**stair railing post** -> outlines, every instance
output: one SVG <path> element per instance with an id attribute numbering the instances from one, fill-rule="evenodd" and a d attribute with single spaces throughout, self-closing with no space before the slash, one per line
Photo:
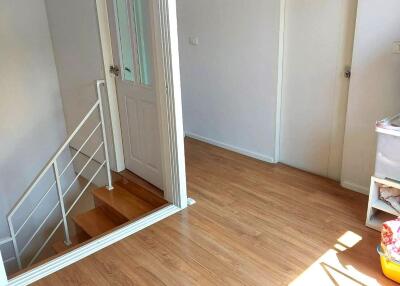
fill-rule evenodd
<path id="1" fill-rule="evenodd" d="M 72 244 L 70 238 L 69 230 L 68 226 L 67 217 L 65 209 L 64 201 L 61 184 L 60 179 L 59 170 L 57 162 L 57 159 L 55 159 L 53 165 L 56 182 L 57 191 L 60 204 L 64 229 L 65 239 L 64 243 L 68 246 Z"/>
<path id="2" fill-rule="evenodd" d="M 10 233 L 10 237 L 11 235 L 14 250 L 18 266 L 19 270 L 22 270 L 22 266 L 21 257 L 18 246 L 17 242 L 16 237 L 15 231 L 12 222 L 12 218 L 10 215 L 7 219 L 9 227 Z"/>
<path id="3" fill-rule="evenodd" d="M 101 94 L 101 86 L 106 84 L 104 80 L 97 80 L 96 84 L 97 90 L 97 95 L 99 103 L 99 110 L 101 122 L 102 130 L 102 134 L 103 144 L 105 156 L 106 166 L 107 178 L 108 182 L 107 189 L 111 191 L 112 190 L 113 190 L 112 180 L 110 164 L 109 159 L 108 149 L 107 138 L 105 127 L 103 108 Z"/>
<path id="4" fill-rule="evenodd" d="M 4 286 L 8 284 L 7 273 L 6 275 L 5 267 L 2 257 L 1 252 L 0 250 L 0 286 Z"/>

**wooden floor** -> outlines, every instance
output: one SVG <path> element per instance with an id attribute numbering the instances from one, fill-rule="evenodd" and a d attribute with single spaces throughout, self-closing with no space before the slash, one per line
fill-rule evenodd
<path id="1" fill-rule="evenodd" d="M 381 273 L 375 247 L 379 241 L 379 233 L 364 226 L 367 197 L 344 189 L 335 182 L 282 165 L 270 165 L 190 139 L 186 141 L 187 169 L 189 195 L 197 201 L 196 205 L 75 264 L 41 281 L 36 285 L 273 285 L 392 285 Z"/>

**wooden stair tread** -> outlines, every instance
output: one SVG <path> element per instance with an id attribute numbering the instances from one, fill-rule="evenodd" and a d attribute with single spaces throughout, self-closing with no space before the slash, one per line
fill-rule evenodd
<path id="1" fill-rule="evenodd" d="M 74 218 L 74 222 L 85 232 L 91 237 L 95 237 L 109 231 L 118 226 L 115 222 L 113 222 L 101 208 L 96 208 L 86 212 L 78 215 Z"/>
<path id="2" fill-rule="evenodd" d="M 132 194 L 141 199 L 149 203 L 156 208 L 160 207 L 168 203 L 165 199 L 141 186 L 135 183 L 128 180 L 122 180 L 115 182 L 116 185 L 125 189 Z"/>
<path id="3" fill-rule="evenodd" d="M 131 220 L 141 216 L 155 209 L 151 204 L 134 195 L 125 189 L 121 187 L 116 185 L 112 191 L 110 191 L 105 188 L 100 188 L 93 191 L 93 195 L 99 200 L 108 206 L 112 208 L 115 212 L 119 214 L 128 220 Z"/>
<path id="4" fill-rule="evenodd" d="M 72 248 L 81 243 L 81 241 L 77 238 L 79 237 L 74 236 L 70 238 L 72 244 L 69 246 L 65 245 L 64 241 L 59 241 L 55 242 L 52 246 L 52 249 L 58 254 L 66 251 L 67 250 Z"/>

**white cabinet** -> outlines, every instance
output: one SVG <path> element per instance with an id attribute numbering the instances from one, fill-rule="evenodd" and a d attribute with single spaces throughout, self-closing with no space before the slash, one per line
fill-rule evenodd
<path id="1" fill-rule="evenodd" d="M 371 179 L 371 183 L 369 199 L 367 214 L 366 222 L 366 226 L 376 230 L 381 231 L 381 229 L 383 222 L 394 219 L 400 216 L 400 214 L 393 208 L 385 202 L 379 199 L 379 187 L 382 185 L 398 189 L 400 189 L 400 183 L 390 180 L 373 177 Z"/>

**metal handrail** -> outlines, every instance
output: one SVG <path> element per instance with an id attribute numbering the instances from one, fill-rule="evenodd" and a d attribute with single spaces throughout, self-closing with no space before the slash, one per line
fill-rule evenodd
<path id="1" fill-rule="evenodd" d="M 16 235 L 18 235 L 25 225 L 40 206 L 41 204 L 50 192 L 56 185 L 55 181 L 50 187 L 47 192 L 43 195 L 35 207 L 24 221 L 16 232 Z M 84 147 L 98 129 L 101 124 L 101 121 L 93 130 L 86 140 L 82 144 L 82 146 L 77 150 L 75 154 L 70 161 L 66 166 L 59 176 L 62 177 L 63 175 L 67 170 L 73 162 L 75 159 L 80 153 Z"/>
<path id="2" fill-rule="evenodd" d="M 97 126 L 93 129 L 91 133 L 86 140 L 82 143 L 81 147 L 77 150 L 75 154 L 70 161 L 66 166 L 62 172 L 61 172 L 60 176 L 64 176 L 63 175 L 67 170 L 69 167 L 73 162 L 76 157 L 80 154 L 82 150 L 86 145 L 88 142 L 92 137 L 101 125 L 101 122 L 99 122 Z"/>
<path id="3" fill-rule="evenodd" d="M 91 183 L 105 165 L 105 160 L 99 167 L 91 179 L 86 185 L 69 209 L 66 213 L 66 215 L 68 215 L 79 200 L 86 191 L 90 185 Z M 31 260 L 28 265 L 28 267 L 32 265 L 34 263 L 50 240 L 58 229 L 63 221 L 64 220 L 60 220 L 56 227 L 53 230 L 41 247 L 37 252 L 33 258 Z"/>
<path id="4" fill-rule="evenodd" d="M 1 238 L 0 241 L 0 246 L 4 244 L 10 243 L 12 240 L 12 238 L 10 237 L 3 237 L 5 238 Z"/>
<path id="5" fill-rule="evenodd" d="M 34 254 L 27 266 L 32 265 L 40 255 L 45 247 L 62 224 L 64 226 L 65 244 L 70 246 L 71 242 L 69 231 L 67 217 L 68 215 L 104 166 L 106 169 L 108 184 L 107 189 L 113 190 L 105 127 L 101 93 L 101 86 L 105 85 L 105 80 L 98 80 L 96 83 L 97 100 L 80 123 L 51 159 L 42 170 L 22 197 L 20 198 L 7 217 L 10 233 L 10 237 L 0 239 L 0 245 L 12 242 L 19 269 L 23 269 L 22 260 L 22 256 L 36 236 L 42 228 L 58 206 L 60 206 L 62 218 L 53 229 L 39 249 Z M 67 188 L 64 191 L 61 184 L 61 178 L 94 134 L 99 128 L 101 126 L 102 140 L 97 148 Z M 55 182 L 51 186 L 35 205 L 23 222 L 16 231 L 13 221 L 14 216 L 28 198 L 35 188 L 51 168 L 53 168 L 55 178 Z M 54 187 L 56 187 L 58 200 L 44 219 L 24 245 L 20 247 L 17 241 L 17 237 L 25 226 L 29 220 L 38 209 L 44 200 Z M 70 144 L 76 135 L 96 110 L 99 110 L 100 121 L 81 145 L 72 158 L 61 172 L 58 165 L 58 160 L 61 155 Z M 101 164 L 84 188 L 78 195 L 70 207 L 66 209 L 64 199 L 72 187 L 102 147 L 104 152 L 105 160 Z"/>
<path id="6" fill-rule="evenodd" d="M 104 144 L 104 142 L 101 142 L 93 154 L 85 164 L 81 170 L 74 179 L 62 195 L 62 197 L 65 197 L 66 193 L 67 195 L 71 189 L 86 168 L 94 158 L 94 157 L 100 149 Z"/>

